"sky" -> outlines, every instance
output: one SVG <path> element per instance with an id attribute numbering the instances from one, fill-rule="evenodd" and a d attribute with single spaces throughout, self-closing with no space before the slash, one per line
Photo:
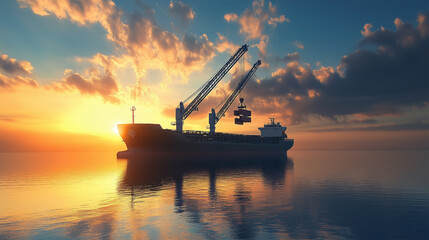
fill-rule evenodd
<path id="1" fill-rule="evenodd" d="M 367 149 L 374 150 L 428 150 L 429 144 L 429 3 L 425 1 L 243 1 L 179 1 L 43 0 L 7 0 L 1 2 L 0 15 L 0 151 L 87 151 L 120 150 L 126 148 L 116 131 L 116 124 L 131 122 L 130 106 L 136 106 L 136 122 L 161 124 L 163 128 L 173 129 L 174 109 L 219 70 L 243 44 L 248 44 L 249 50 L 202 103 L 198 112 L 194 112 L 185 120 L 184 129 L 207 130 L 209 111 L 222 101 L 257 60 L 261 60 L 262 64 L 241 94 L 252 113 L 252 123 L 235 126 L 232 112 L 238 104 L 238 99 L 216 126 L 217 131 L 250 134 L 259 134 L 258 129 L 272 117 L 288 127 L 288 136 L 295 139 L 294 149 L 309 150 L 334 149 L 351 150 Z"/>

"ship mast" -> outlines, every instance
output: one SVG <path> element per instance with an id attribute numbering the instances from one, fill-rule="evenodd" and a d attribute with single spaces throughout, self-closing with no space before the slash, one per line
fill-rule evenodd
<path id="1" fill-rule="evenodd" d="M 135 117 L 134 112 L 136 111 L 136 107 L 134 106 L 133 105 L 130 109 L 132 112 L 132 124 L 134 124 L 134 119 Z"/>

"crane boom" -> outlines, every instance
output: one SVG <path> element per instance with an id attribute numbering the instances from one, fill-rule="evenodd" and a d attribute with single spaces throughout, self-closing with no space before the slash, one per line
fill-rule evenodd
<path id="1" fill-rule="evenodd" d="M 243 55 L 248 49 L 248 45 L 243 45 L 229 60 L 212 78 L 202 90 L 185 109 L 183 115 L 183 120 L 185 120 L 198 106 L 219 82 L 225 75 L 235 64 Z"/>
<path id="2" fill-rule="evenodd" d="M 216 115 L 214 109 L 211 110 L 213 111 L 209 114 L 210 132 L 214 133 L 215 129 L 215 125 L 224 115 L 238 95 L 243 89 L 247 83 L 251 78 L 261 64 L 261 60 L 258 60 L 253 66 L 246 76 L 246 77 L 242 79 L 234 90 L 229 96 L 222 107 Z"/>
<path id="3" fill-rule="evenodd" d="M 203 85 L 202 89 L 185 109 L 183 102 L 180 102 L 179 106 L 176 110 L 176 131 L 182 132 L 183 128 L 183 122 L 191 113 L 197 109 L 199 105 L 205 98 L 215 87 L 226 74 L 236 63 L 244 54 L 244 53 L 248 51 L 248 47 L 245 43 L 243 46 L 238 49 L 238 50 L 220 70 L 204 85 Z"/>
<path id="4" fill-rule="evenodd" d="M 216 123 L 222 118 L 225 113 L 229 108 L 232 103 L 236 98 L 238 95 L 242 90 L 247 83 L 248 81 L 253 75 L 261 64 L 261 60 L 258 60 L 253 66 L 251 70 L 248 73 L 245 78 L 242 79 L 239 83 L 237 87 L 225 103 L 220 110 L 216 115 L 216 119 L 215 123 Z"/>

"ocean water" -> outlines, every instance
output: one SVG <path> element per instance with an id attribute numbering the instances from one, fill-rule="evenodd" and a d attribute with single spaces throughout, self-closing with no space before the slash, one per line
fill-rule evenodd
<path id="1" fill-rule="evenodd" d="M 266 159 L 250 163 L 182 165 L 156 159 L 141 159 L 117 160 L 115 152 L 99 153 L 0 153 L 0 239 L 235 239 L 429 239 L 429 151 L 295 151 L 291 150 L 287 159 L 273 163 Z"/>

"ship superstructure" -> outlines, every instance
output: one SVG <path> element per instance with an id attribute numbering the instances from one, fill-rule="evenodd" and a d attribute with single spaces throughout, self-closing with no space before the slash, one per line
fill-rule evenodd
<path id="1" fill-rule="evenodd" d="M 287 139 L 287 136 L 285 132 L 287 128 L 288 127 L 283 127 L 280 123 L 280 122 L 275 123 L 275 119 L 274 118 L 270 118 L 270 123 L 263 125 L 265 126 L 261 128 L 257 128 L 261 131 L 261 137 L 269 138 L 270 137 L 286 137 Z"/>

